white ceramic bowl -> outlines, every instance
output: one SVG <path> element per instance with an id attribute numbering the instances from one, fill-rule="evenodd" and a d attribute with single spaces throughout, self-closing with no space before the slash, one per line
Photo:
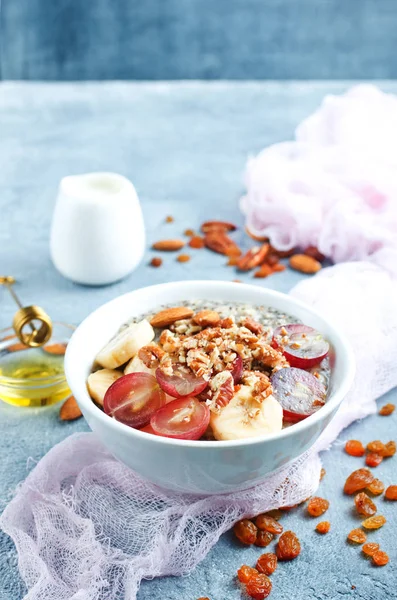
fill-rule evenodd
<path id="1" fill-rule="evenodd" d="M 246 489 L 263 480 L 266 475 L 300 455 L 314 443 L 329 423 L 352 384 L 354 373 L 354 360 L 350 347 L 343 334 L 309 307 L 287 295 L 257 286 L 215 281 L 182 281 L 143 288 L 126 294 L 111 301 L 95 311 L 77 328 L 68 346 L 65 362 L 66 375 L 70 387 L 90 427 L 112 454 L 142 476 L 165 488 L 193 493 L 212 494 Z M 204 299 L 272 306 L 294 316 L 322 332 L 335 350 L 335 361 L 329 395 L 327 403 L 312 416 L 275 434 L 248 440 L 203 442 L 170 439 L 147 434 L 131 428 L 107 416 L 92 401 L 87 390 L 86 381 L 97 353 L 127 320 L 152 310 L 157 310 L 161 305 L 199 299 Z"/>

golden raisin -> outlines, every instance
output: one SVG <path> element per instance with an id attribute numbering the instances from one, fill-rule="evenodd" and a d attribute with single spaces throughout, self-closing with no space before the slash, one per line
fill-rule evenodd
<path id="1" fill-rule="evenodd" d="M 390 485 L 386 490 L 385 494 L 385 498 L 391 501 L 397 501 L 397 485 Z"/>
<path id="2" fill-rule="evenodd" d="M 276 549 L 276 554 L 278 559 L 282 561 L 293 560 L 300 554 L 301 548 L 299 540 L 295 533 L 291 531 L 285 531 L 280 537 Z"/>
<path id="3" fill-rule="evenodd" d="M 319 522 L 316 526 L 316 531 L 321 534 L 325 534 L 329 532 L 331 525 L 329 521 L 321 521 L 323 522 Z"/>
<path id="4" fill-rule="evenodd" d="M 322 467 L 320 474 L 320 482 L 323 479 L 326 473 L 326 470 L 323 468 Z"/>
<path id="5" fill-rule="evenodd" d="M 379 550 L 372 555 L 372 559 L 373 563 L 377 566 L 385 566 L 389 561 L 389 557 L 386 552 Z"/>
<path id="6" fill-rule="evenodd" d="M 279 521 L 282 516 L 282 511 L 281 513 L 280 509 L 273 509 L 266 512 L 266 515 L 273 518 L 277 521 Z"/>
<path id="7" fill-rule="evenodd" d="M 277 556 L 273 553 L 265 553 L 260 556 L 258 560 L 256 565 L 256 569 L 261 573 L 263 573 L 269 576 L 276 570 L 277 566 Z"/>
<path id="8" fill-rule="evenodd" d="M 167 223 L 171 223 L 174 222 L 174 218 L 171 216 L 167 216 L 165 220 Z"/>
<path id="9" fill-rule="evenodd" d="M 265 574 L 259 573 L 250 578 L 246 585 L 246 592 L 249 597 L 255 600 L 263 600 L 268 597 L 271 591 L 272 587 L 272 582 Z"/>
<path id="10" fill-rule="evenodd" d="M 308 513 L 312 516 L 315 517 L 321 516 L 323 514 L 328 510 L 329 506 L 329 501 L 325 499 L 318 497 L 312 497 L 309 501 L 307 508 Z"/>
<path id="11" fill-rule="evenodd" d="M 385 444 L 385 449 L 383 455 L 385 457 L 393 457 L 396 452 L 396 442 L 394 441 L 390 441 Z"/>
<path id="12" fill-rule="evenodd" d="M 345 445 L 345 449 L 346 453 L 352 456 L 359 457 L 363 456 L 365 453 L 365 449 L 362 443 L 358 440 L 348 440 Z"/>
<path id="13" fill-rule="evenodd" d="M 374 477 L 372 473 L 366 468 L 361 468 L 351 473 L 347 479 L 344 486 L 344 493 L 351 495 L 358 491 L 363 489 L 369 485 L 373 481 Z"/>
<path id="14" fill-rule="evenodd" d="M 272 517 L 265 514 L 262 514 L 255 518 L 255 523 L 258 529 L 267 531 L 270 533 L 278 535 L 283 532 L 283 526 L 276 520 Z"/>
<path id="15" fill-rule="evenodd" d="M 358 528 L 354 529 L 348 534 L 347 539 L 352 542 L 354 543 L 361 544 L 365 543 L 367 538 L 365 532 Z"/>
<path id="16" fill-rule="evenodd" d="M 151 266 L 154 267 L 159 267 L 161 266 L 163 261 L 162 260 L 160 257 L 153 257 L 150 263 Z"/>
<path id="17" fill-rule="evenodd" d="M 368 556 L 372 556 L 375 552 L 379 550 L 379 544 L 377 543 L 371 542 L 363 545 L 362 550 L 363 553 Z"/>
<path id="18" fill-rule="evenodd" d="M 385 490 L 385 486 L 383 482 L 382 481 L 378 479 L 374 479 L 371 484 L 368 485 L 365 489 L 375 496 L 381 495 L 384 491 Z"/>
<path id="19" fill-rule="evenodd" d="M 248 545 L 250 545 L 254 543 L 256 539 L 257 533 L 257 528 L 255 524 L 251 521 L 247 519 L 244 519 L 237 522 L 234 527 L 234 533 L 241 543 Z"/>
<path id="20" fill-rule="evenodd" d="M 375 504 L 365 492 L 361 492 L 356 495 L 354 500 L 357 512 L 361 515 L 368 517 L 373 516 L 377 512 L 377 508 Z"/>
<path id="21" fill-rule="evenodd" d="M 376 515 L 378 516 L 373 516 L 366 519 L 362 522 L 362 526 L 367 529 L 378 529 L 383 526 L 386 522 L 386 518 L 385 517 L 381 515 Z"/>
<path id="22" fill-rule="evenodd" d="M 194 230 L 190 229 L 186 229 L 184 232 L 184 235 L 188 237 L 193 237 L 195 234 Z"/>
<path id="23" fill-rule="evenodd" d="M 371 452 L 369 452 L 366 457 L 365 464 L 372 468 L 377 467 L 383 460 L 383 456 L 377 453 Z"/>
<path id="24" fill-rule="evenodd" d="M 205 243 L 203 238 L 199 236 L 194 236 L 189 240 L 188 245 L 192 248 L 199 249 L 204 247 Z"/>
<path id="25" fill-rule="evenodd" d="M 367 446 L 367 451 L 370 452 L 380 454 L 382 455 L 384 450 L 384 444 L 379 440 L 375 440 L 373 441 L 368 443 Z"/>
<path id="26" fill-rule="evenodd" d="M 181 255 L 177 256 L 177 261 L 183 263 L 190 261 L 190 256 L 186 254 L 179 254 Z"/>
<path id="27" fill-rule="evenodd" d="M 273 534 L 267 531 L 263 530 L 259 530 L 255 541 L 254 544 L 259 547 L 267 547 L 271 542 L 274 538 Z"/>
<path id="28" fill-rule="evenodd" d="M 237 576 L 240 582 L 243 583 L 247 583 L 250 578 L 255 575 L 259 573 L 258 572 L 257 570 L 247 565 L 243 565 L 239 568 L 237 572 Z"/>
<path id="29" fill-rule="evenodd" d="M 395 409 L 395 405 L 391 403 L 389 403 L 385 405 L 379 410 L 379 415 L 383 416 L 387 416 L 391 415 L 394 411 Z"/>

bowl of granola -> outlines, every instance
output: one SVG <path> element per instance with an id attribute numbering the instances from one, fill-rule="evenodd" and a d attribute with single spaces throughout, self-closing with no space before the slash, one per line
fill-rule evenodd
<path id="1" fill-rule="evenodd" d="M 212 281 L 185 281 L 146 287 L 114 299 L 93 312 L 77 329 L 68 345 L 65 366 L 68 383 L 90 427 L 113 455 L 144 477 L 164 488 L 199 494 L 214 494 L 249 488 L 263 480 L 268 474 L 298 457 L 314 443 L 329 423 L 352 384 L 354 373 L 354 361 L 350 347 L 343 334 L 309 307 L 287 295 L 252 285 Z"/>

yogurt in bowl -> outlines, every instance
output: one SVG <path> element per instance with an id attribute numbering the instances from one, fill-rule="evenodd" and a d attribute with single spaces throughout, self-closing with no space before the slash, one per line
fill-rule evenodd
<path id="1" fill-rule="evenodd" d="M 354 362 L 350 348 L 342 333 L 308 307 L 286 295 L 254 286 L 224 282 L 191 281 L 171 283 L 140 289 L 109 302 L 90 315 L 77 329 L 69 344 L 65 363 L 68 382 L 90 426 L 104 444 L 115 456 L 144 477 L 163 487 L 192 493 L 213 494 L 249 488 L 264 479 L 266 475 L 297 457 L 313 444 L 328 424 L 351 385 L 354 373 Z M 130 421 L 130 414 L 119 400 L 123 393 L 128 400 L 128 384 L 135 389 L 135 396 L 144 406 L 149 382 L 153 387 L 152 403 L 142 420 Z M 92 378 L 105 370 L 114 374 L 102 391 L 92 383 Z M 250 402 L 245 425 L 238 423 L 239 410 Z M 180 318 L 169 322 L 169 310 L 174 307 L 181 309 Z M 175 368 L 189 374 L 188 381 L 175 379 Z M 129 349 L 125 338 L 130 330 L 135 330 Z M 210 344 L 205 344 L 196 342 L 210 337 Z M 183 429 L 184 422 L 195 426 Z M 296 330 L 287 329 L 292 322 Z"/>

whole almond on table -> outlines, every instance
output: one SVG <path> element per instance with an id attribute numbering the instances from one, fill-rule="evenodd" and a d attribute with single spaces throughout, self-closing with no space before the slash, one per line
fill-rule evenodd
<path id="1" fill-rule="evenodd" d="M 321 263 L 309 256 L 302 254 L 294 254 L 289 260 L 290 265 L 293 269 L 306 274 L 313 274 L 318 272 L 322 267 Z"/>
<path id="2" fill-rule="evenodd" d="M 150 323 L 152 327 L 156 327 L 161 328 L 170 325 L 176 321 L 189 318 L 193 316 L 193 310 L 187 307 L 177 307 L 165 309 L 159 312 L 151 318 Z"/>
<path id="3" fill-rule="evenodd" d="M 82 413 L 74 397 L 75 396 L 70 396 L 63 404 L 60 410 L 60 419 L 64 421 L 71 421 L 80 418 L 82 415 Z"/>
<path id="4" fill-rule="evenodd" d="M 152 248 L 157 250 L 164 251 L 175 251 L 179 250 L 183 247 L 185 246 L 185 241 L 177 239 L 170 239 L 168 240 L 161 240 L 157 242 L 153 243 Z"/>
<path id="5" fill-rule="evenodd" d="M 217 230 L 226 231 L 234 231 L 238 228 L 232 223 L 223 221 L 218 221 L 212 220 L 214 221 L 208 221 L 204 222 L 201 226 L 201 230 L 204 234 L 205 233 Z"/>
<path id="6" fill-rule="evenodd" d="M 256 246 L 247 251 L 245 255 L 241 257 L 237 263 L 237 269 L 243 271 L 247 271 L 261 265 L 265 260 L 270 248 L 269 244 L 266 243 L 261 246 Z"/>

